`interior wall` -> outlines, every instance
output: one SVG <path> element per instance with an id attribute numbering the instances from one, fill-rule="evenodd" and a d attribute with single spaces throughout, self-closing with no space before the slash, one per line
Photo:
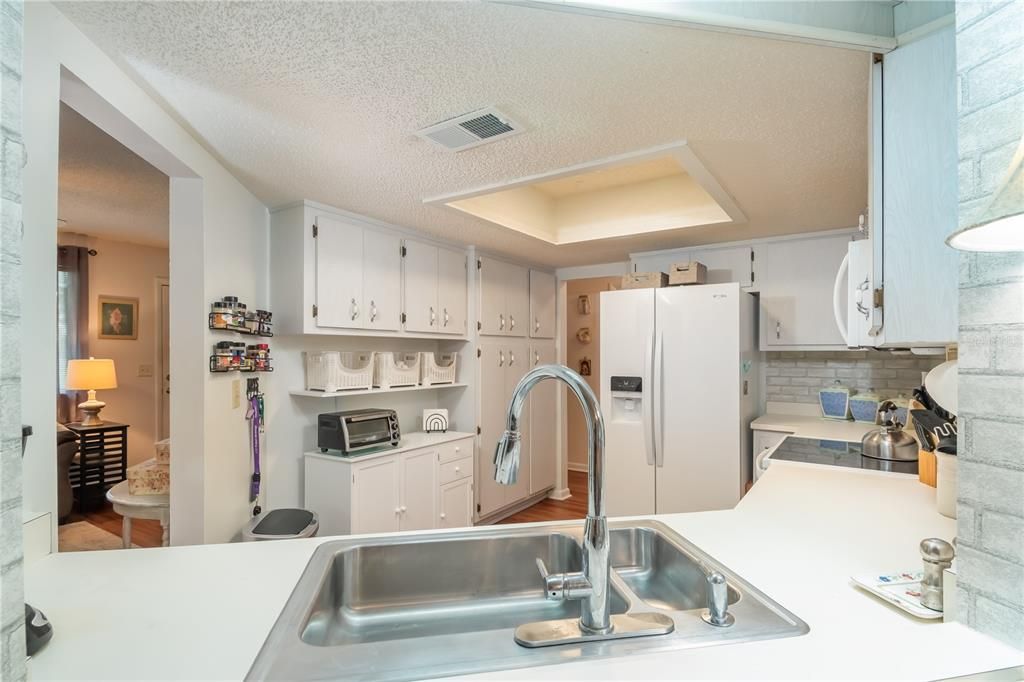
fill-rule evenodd
<path id="1" fill-rule="evenodd" d="M 55 307 L 58 130 L 63 68 L 82 82 L 96 100 L 90 109 L 87 94 L 67 103 L 171 178 L 170 272 L 174 287 L 171 302 L 171 370 L 176 379 L 172 395 L 171 544 L 227 541 L 236 535 L 249 516 L 247 481 L 250 470 L 245 411 L 231 406 L 231 377 L 210 375 L 205 366 L 215 338 L 205 325 L 210 302 L 228 293 L 261 308 L 268 302 L 267 265 L 268 210 L 165 110 L 51 4 L 39 1 L 25 6 L 25 54 L 24 108 L 33 115 L 25 120 L 25 144 L 31 151 L 25 171 L 25 309 L 41 312 L 26 318 L 25 333 L 34 343 L 23 345 L 22 366 L 36 378 L 22 385 L 25 419 L 38 430 L 26 456 L 25 498 L 41 509 L 56 510 L 55 383 L 55 329 L 51 312 Z"/>
<path id="2" fill-rule="evenodd" d="M 89 247 L 98 253 L 89 260 L 88 354 L 93 357 L 113 359 L 117 374 L 118 388 L 99 392 L 98 398 L 108 404 L 100 415 L 106 420 L 129 424 L 128 461 L 130 466 L 153 457 L 158 425 L 158 401 L 161 389 L 159 373 L 159 340 L 158 277 L 169 278 L 169 249 L 135 244 L 61 232 L 58 237 L 59 244 Z M 98 303 L 100 295 L 139 299 L 137 340 L 98 339 L 100 326 Z"/>
<path id="3" fill-rule="evenodd" d="M 590 361 L 591 375 L 583 377 L 600 399 L 600 292 L 618 289 L 621 283 L 621 276 L 588 278 L 568 281 L 566 291 L 566 329 L 565 334 L 566 366 L 580 373 L 581 363 L 585 358 Z M 566 400 L 567 455 L 568 469 L 582 471 L 587 471 L 588 437 L 584 416 L 577 399 Z M 590 304 L 589 315 L 581 312 L 578 302 L 580 296 L 588 296 Z M 577 332 L 583 328 L 588 328 L 591 336 L 590 343 L 583 343 L 577 337 Z"/>

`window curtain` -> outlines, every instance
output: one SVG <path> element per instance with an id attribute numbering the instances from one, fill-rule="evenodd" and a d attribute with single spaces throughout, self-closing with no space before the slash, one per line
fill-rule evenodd
<path id="1" fill-rule="evenodd" d="M 57 255 L 57 374 L 58 378 L 57 395 L 57 416 L 59 422 L 66 423 L 79 420 L 77 404 L 84 399 L 79 392 L 66 390 L 67 365 L 69 360 L 88 357 L 88 321 L 89 317 L 88 268 L 89 251 L 86 247 L 68 246 L 58 246 Z"/>

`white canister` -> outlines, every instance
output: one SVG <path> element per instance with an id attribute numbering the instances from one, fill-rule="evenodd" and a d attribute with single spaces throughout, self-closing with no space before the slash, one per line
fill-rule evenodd
<path id="1" fill-rule="evenodd" d="M 943 453 L 936 451 L 937 465 L 936 490 L 936 497 L 937 509 L 940 514 L 949 518 L 957 519 L 957 456 Z"/>

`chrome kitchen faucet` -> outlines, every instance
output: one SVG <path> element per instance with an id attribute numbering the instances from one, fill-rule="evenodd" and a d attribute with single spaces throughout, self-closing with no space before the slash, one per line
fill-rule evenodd
<path id="1" fill-rule="evenodd" d="M 666 634 L 674 630 L 674 621 L 663 613 L 610 614 L 610 538 L 604 504 L 605 430 L 599 403 L 591 388 L 581 376 L 565 366 L 552 364 L 537 367 L 526 374 L 515 388 L 507 413 L 506 429 L 497 445 L 495 455 L 495 481 L 504 485 L 514 484 L 517 479 L 520 461 L 520 445 L 519 418 L 528 393 L 536 384 L 548 378 L 563 381 L 580 402 L 587 426 L 588 438 L 588 512 L 583 531 L 582 571 L 550 574 L 539 557 L 536 561 L 545 585 L 546 597 L 551 600 L 573 599 L 582 601 L 581 617 L 577 619 L 543 621 L 521 625 L 515 630 L 515 640 L 527 648 L 586 641 Z"/>

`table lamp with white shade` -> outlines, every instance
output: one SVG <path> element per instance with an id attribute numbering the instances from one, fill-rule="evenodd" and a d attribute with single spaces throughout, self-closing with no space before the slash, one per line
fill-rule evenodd
<path id="1" fill-rule="evenodd" d="M 68 360 L 66 386 L 70 390 L 88 390 L 87 400 L 77 405 L 84 415 L 80 423 L 84 426 L 96 426 L 105 423 L 98 416 L 105 403 L 96 399 L 96 391 L 118 388 L 114 363 L 112 359 L 78 359 Z"/>

